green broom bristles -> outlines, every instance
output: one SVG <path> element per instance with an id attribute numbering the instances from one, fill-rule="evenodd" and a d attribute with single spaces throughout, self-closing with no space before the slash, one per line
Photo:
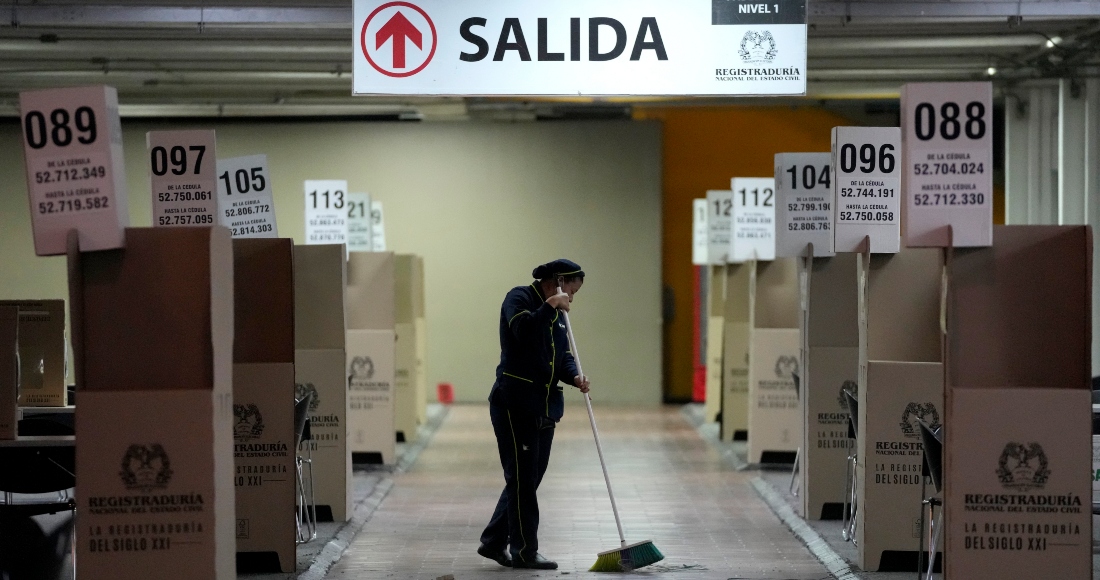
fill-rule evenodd
<path id="1" fill-rule="evenodd" d="M 648 540 L 617 549 L 599 553 L 595 564 L 591 567 L 589 571 L 600 572 L 616 572 L 629 571 L 659 562 L 664 559 L 663 554 Z"/>

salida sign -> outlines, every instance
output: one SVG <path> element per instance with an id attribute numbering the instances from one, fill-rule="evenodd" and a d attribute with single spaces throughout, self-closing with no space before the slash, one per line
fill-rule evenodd
<path id="1" fill-rule="evenodd" d="M 804 0 L 754 2 L 739 0 L 559 0 L 551 3 L 528 0 L 483 0 L 479 2 L 455 2 L 451 0 L 355 0 L 354 94 L 361 95 L 392 94 L 463 95 L 793 95 L 805 93 L 806 33 Z"/>

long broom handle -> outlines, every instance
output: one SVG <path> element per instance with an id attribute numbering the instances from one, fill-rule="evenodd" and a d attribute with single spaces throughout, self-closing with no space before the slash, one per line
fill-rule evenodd
<path id="1" fill-rule="evenodd" d="M 608 491 L 621 543 L 625 548 L 626 542 L 615 498 L 603 454 L 599 433 L 595 420 L 590 397 L 588 393 L 584 393 L 586 405 L 605 481 Z M 567 312 L 562 311 L 567 331 L 570 349 L 577 367 L 578 372 L 582 377 L 584 376 L 572 329 Z"/>

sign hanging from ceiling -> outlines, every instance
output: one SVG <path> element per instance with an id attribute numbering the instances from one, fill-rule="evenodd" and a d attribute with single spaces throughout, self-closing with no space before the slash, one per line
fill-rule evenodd
<path id="1" fill-rule="evenodd" d="M 532 96 L 697 95 L 803 95 L 806 90 L 806 0 L 558 0 L 552 3 L 533 0 L 485 0 L 459 3 L 452 0 L 354 0 L 354 95 L 528 95 Z"/>

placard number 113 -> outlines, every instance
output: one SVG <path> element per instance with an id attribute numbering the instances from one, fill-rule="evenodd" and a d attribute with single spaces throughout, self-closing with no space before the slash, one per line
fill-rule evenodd
<path id="1" fill-rule="evenodd" d="M 345 206 L 345 192 L 341 190 L 319 192 L 315 190 L 309 193 L 312 203 L 312 209 L 343 209 Z M 323 206 L 318 204 L 323 199 Z"/>

